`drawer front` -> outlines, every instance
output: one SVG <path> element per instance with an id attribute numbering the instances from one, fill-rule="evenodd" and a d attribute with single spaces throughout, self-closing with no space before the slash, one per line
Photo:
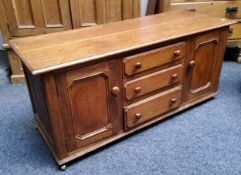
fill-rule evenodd
<path id="1" fill-rule="evenodd" d="M 241 37 L 241 22 L 238 23 L 230 26 L 229 32 L 228 39 L 240 39 Z"/>
<path id="2" fill-rule="evenodd" d="M 181 43 L 171 45 L 157 49 L 139 54 L 129 57 L 123 59 L 124 67 L 124 71 L 127 76 L 138 73 L 152 68 L 157 67 L 164 64 L 169 63 L 173 61 L 183 59 L 186 54 L 186 46 L 185 42 L 181 42 Z"/>
<path id="3" fill-rule="evenodd" d="M 181 85 L 177 87 L 169 90 L 158 94 L 133 104 L 126 107 L 125 108 L 125 122 L 126 128 L 131 128 L 137 126 L 142 123 L 151 119 L 161 114 L 171 110 L 180 106 L 182 97 L 182 90 Z"/>
<path id="4" fill-rule="evenodd" d="M 241 1 L 219 1 L 215 2 L 214 1 L 210 2 L 199 2 L 175 3 L 171 3 L 170 11 L 179 10 L 196 11 L 202 13 L 207 13 L 214 16 L 224 17 L 231 18 L 241 18 Z"/>
<path id="5" fill-rule="evenodd" d="M 178 3 L 191 2 L 209 2 L 214 0 L 170 0 L 171 3 Z"/>
<path id="6" fill-rule="evenodd" d="M 140 78 L 128 82 L 124 84 L 126 98 L 127 100 L 131 100 L 135 98 L 149 93 L 159 89 L 182 81 L 183 77 L 183 65 L 179 65 L 160 71 L 156 72 Z"/>

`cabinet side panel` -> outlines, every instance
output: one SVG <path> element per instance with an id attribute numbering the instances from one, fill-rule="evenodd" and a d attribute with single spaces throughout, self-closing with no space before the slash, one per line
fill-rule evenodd
<path id="1" fill-rule="evenodd" d="M 32 76 L 30 72 L 24 67 L 24 71 L 26 78 L 27 83 L 30 96 L 33 108 L 33 111 L 37 122 L 40 122 L 40 124 L 45 133 L 46 136 L 49 142 L 53 145 L 53 141 L 51 124 L 47 106 L 43 87 L 42 83 L 41 78 L 40 76 Z"/>
<path id="2" fill-rule="evenodd" d="M 213 73 L 212 71 L 213 81 L 213 92 L 216 92 L 218 90 L 218 86 L 221 72 L 222 65 L 224 57 L 224 54 L 227 43 L 228 29 L 230 28 L 226 27 L 223 27 L 225 28 L 220 29 L 219 40 L 219 44 L 217 50 L 219 51 L 215 53 L 216 55 L 215 59 L 216 57 L 215 63 L 213 67 Z"/>
<path id="3" fill-rule="evenodd" d="M 55 155 L 56 153 L 55 159 L 59 160 L 67 157 L 67 153 L 64 135 L 63 130 L 62 121 L 60 115 L 60 111 L 58 98 L 58 94 L 57 92 L 55 79 L 53 74 L 49 73 L 51 74 L 47 74 L 43 75 L 43 85 L 44 93 L 46 96 L 46 101 L 48 108 L 49 116 L 51 124 L 52 129 L 52 133 L 54 142 L 54 152 L 52 149 L 52 153 Z"/>

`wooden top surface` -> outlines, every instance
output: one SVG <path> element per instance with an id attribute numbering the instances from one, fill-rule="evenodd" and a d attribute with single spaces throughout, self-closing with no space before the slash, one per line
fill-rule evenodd
<path id="1" fill-rule="evenodd" d="M 97 26 L 88 28 L 74 30 L 42 35 L 19 39 L 11 40 L 10 44 L 17 53 L 33 75 L 39 74 L 93 60 L 99 59 L 116 54 L 166 41 L 209 30 L 230 25 L 235 23 L 235 21 L 220 18 L 212 17 L 194 12 L 170 12 L 166 13 L 150 16 L 112 23 Z"/>

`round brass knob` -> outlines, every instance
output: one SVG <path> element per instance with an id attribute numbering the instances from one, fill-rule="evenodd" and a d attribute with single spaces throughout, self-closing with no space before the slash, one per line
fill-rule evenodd
<path id="1" fill-rule="evenodd" d="M 192 60 L 189 62 L 189 66 L 193 67 L 194 65 L 195 67 L 195 63 L 196 64 L 194 60 Z"/>
<path id="2" fill-rule="evenodd" d="M 178 78 L 178 74 L 173 74 L 172 77 L 172 79 L 177 79 Z"/>
<path id="3" fill-rule="evenodd" d="M 135 65 L 136 70 L 137 69 L 140 69 L 142 66 L 143 65 L 139 62 L 138 61 Z"/>
<path id="4" fill-rule="evenodd" d="M 136 119 L 140 119 L 142 117 L 141 113 L 137 113 L 135 114 L 136 118 Z"/>
<path id="5" fill-rule="evenodd" d="M 176 103 L 177 99 L 176 101 L 176 98 L 173 98 L 169 101 L 173 104 Z"/>
<path id="6" fill-rule="evenodd" d="M 116 86 L 114 86 L 111 91 L 114 96 L 117 96 L 120 92 L 120 88 Z"/>
<path id="7" fill-rule="evenodd" d="M 176 56 L 180 56 L 181 52 L 180 50 L 176 50 L 175 52 L 174 50 L 174 55 Z"/>
<path id="8" fill-rule="evenodd" d="M 140 93 L 142 89 L 141 87 L 135 87 L 135 89 L 134 89 L 136 93 Z"/>

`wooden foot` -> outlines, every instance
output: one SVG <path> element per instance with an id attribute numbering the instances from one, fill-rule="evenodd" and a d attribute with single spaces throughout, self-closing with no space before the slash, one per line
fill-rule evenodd
<path id="1" fill-rule="evenodd" d="M 21 84 L 26 83 L 24 75 L 11 75 L 11 82 L 14 84 Z"/>

